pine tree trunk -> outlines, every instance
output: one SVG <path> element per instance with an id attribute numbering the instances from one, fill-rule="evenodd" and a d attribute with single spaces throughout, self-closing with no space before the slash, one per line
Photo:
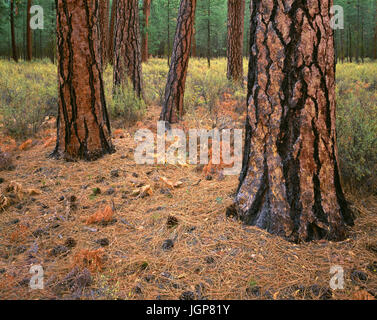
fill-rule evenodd
<path id="1" fill-rule="evenodd" d="M 11 33 L 12 51 L 12 56 L 14 61 L 17 62 L 18 62 L 18 56 L 15 33 L 14 11 L 14 0 L 11 0 L 10 3 L 10 19 Z"/>
<path id="2" fill-rule="evenodd" d="M 108 62 L 108 46 L 109 38 L 108 40 L 109 34 L 109 0 L 101 0 L 100 3 L 99 13 L 100 17 L 99 22 L 100 28 L 101 50 L 101 56 L 102 68 L 105 69 Z"/>
<path id="3" fill-rule="evenodd" d="M 59 91 L 59 105 L 57 137 L 57 143 L 56 148 L 52 156 L 58 158 L 62 157 L 68 160 L 80 159 L 89 160 L 94 160 L 106 154 L 114 152 L 114 148 L 111 141 L 110 125 L 107 113 L 101 69 L 100 53 L 101 49 L 100 34 L 98 21 L 99 15 L 99 0 L 57 0 L 57 44 Z"/>
<path id="4" fill-rule="evenodd" d="M 144 0 L 143 5 L 144 22 L 144 26 L 142 44 L 142 61 L 147 63 L 149 55 L 148 42 L 148 33 L 149 21 L 151 6 L 151 0 Z"/>
<path id="5" fill-rule="evenodd" d="M 211 2 L 210 0 L 206 0 L 208 1 L 207 12 L 207 62 L 209 69 L 211 66 Z"/>
<path id="6" fill-rule="evenodd" d="M 245 0 L 228 0 L 228 20 L 227 43 L 227 77 L 229 80 L 233 80 L 237 82 L 242 82 L 243 78 L 243 46 L 244 24 Z"/>
<path id="7" fill-rule="evenodd" d="M 32 59 L 32 32 L 30 24 L 31 15 L 30 12 L 32 2 L 33 1 L 29 0 L 27 2 L 27 27 L 26 25 L 27 31 L 27 54 L 26 59 L 27 61 L 31 61 Z"/>
<path id="8" fill-rule="evenodd" d="M 142 69 L 141 54 L 140 31 L 138 5 L 138 0 L 118 0 L 116 15 L 114 54 L 114 88 L 124 85 L 128 77 L 132 84 L 135 92 L 139 97 L 143 97 Z"/>
<path id="9" fill-rule="evenodd" d="M 192 40 L 191 57 L 195 57 L 197 56 L 197 52 L 196 37 L 196 31 L 194 26 Z"/>
<path id="10" fill-rule="evenodd" d="M 173 50 L 165 93 L 163 108 L 160 119 L 171 123 L 176 123 L 183 116 L 184 110 L 184 95 L 187 72 L 191 47 L 194 24 L 195 18 L 196 0 L 181 0 L 177 22 L 177 26 L 174 41 Z"/>
<path id="11" fill-rule="evenodd" d="M 114 44 L 115 38 L 114 40 L 115 30 L 115 25 L 117 1 L 119 0 L 113 0 L 112 4 L 111 13 L 110 23 L 109 30 L 108 49 L 107 55 L 108 57 L 108 61 L 112 66 L 114 62 Z"/>
<path id="12" fill-rule="evenodd" d="M 300 0 L 292 0 L 289 5 L 282 6 L 279 1 L 254 1 L 251 18 L 251 48 L 248 81 L 248 102 L 246 132 L 243 167 L 240 177 L 240 183 L 234 205 L 228 209 L 227 215 L 238 215 L 245 223 L 265 229 L 269 232 L 297 242 L 318 239 L 340 240 L 346 237 L 346 226 L 354 224 L 352 215 L 348 208 L 341 186 L 336 143 L 335 112 L 335 69 L 333 31 L 330 25 L 330 8 L 332 1 L 314 0 L 310 5 Z"/>

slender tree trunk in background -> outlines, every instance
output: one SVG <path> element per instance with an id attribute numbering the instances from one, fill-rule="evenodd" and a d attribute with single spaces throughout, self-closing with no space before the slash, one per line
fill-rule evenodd
<path id="1" fill-rule="evenodd" d="M 211 2 L 210 0 L 206 0 L 208 1 L 207 14 L 207 60 L 208 66 L 210 69 L 211 65 Z"/>
<path id="2" fill-rule="evenodd" d="M 109 28 L 109 0 L 101 0 L 100 2 L 99 13 L 100 17 L 99 22 L 100 28 L 101 50 L 101 62 L 103 70 L 106 68 L 108 62 L 108 58 Z"/>
<path id="3" fill-rule="evenodd" d="M 113 0 L 112 5 L 111 12 L 111 16 L 109 29 L 108 50 L 107 57 L 108 55 L 108 60 L 111 65 L 113 65 L 114 57 L 114 36 L 116 12 L 117 2 L 119 0 Z"/>
<path id="4" fill-rule="evenodd" d="M 360 0 L 357 0 L 357 30 L 356 47 L 356 55 L 355 57 L 356 63 L 359 63 L 359 59 L 360 43 Z"/>
<path id="5" fill-rule="evenodd" d="M 107 113 L 101 69 L 100 53 L 101 49 L 100 34 L 98 22 L 99 14 L 99 0 L 57 0 L 57 43 L 59 90 L 59 108 L 57 124 L 57 145 L 52 157 L 58 158 L 63 157 L 68 160 L 78 159 L 93 160 L 115 151 L 111 141 L 110 125 Z"/>
<path id="6" fill-rule="evenodd" d="M 139 17 L 138 0 L 118 0 L 116 15 L 115 35 L 114 56 L 114 89 L 126 83 L 128 77 L 132 84 L 135 92 L 140 97 L 142 97 L 143 93 L 142 68 L 140 34 Z"/>
<path id="7" fill-rule="evenodd" d="M 150 14 L 151 6 L 151 0 L 144 0 L 143 5 L 144 22 L 144 26 L 142 44 L 142 61 L 147 63 L 149 55 L 148 42 L 148 31 Z"/>
<path id="8" fill-rule="evenodd" d="M 197 53 L 196 37 L 196 32 L 195 27 L 194 27 L 192 39 L 191 57 L 196 57 Z"/>
<path id="9" fill-rule="evenodd" d="M 227 79 L 232 80 L 243 83 L 243 48 L 244 26 L 245 0 L 228 0 L 228 12 L 227 47 Z"/>
<path id="10" fill-rule="evenodd" d="M 187 72 L 191 47 L 194 24 L 195 18 L 196 0 L 181 0 L 177 22 L 177 26 L 174 40 L 173 51 L 166 87 L 165 92 L 165 96 L 160 120 L 169 122 L 170 123 L 176 123 L 183 116 L 184 110 L 184 95 Z"/>
<path id="11" fill-rule="evenodd" d="M 349 39 L 348 44 L 349 60 L 350 63 L 354 62 L 353 61 L 352 44 L 352 38 L 351 27 L 349 24 L 348 33 Z"/>
<path id="12" fill-rule="evenodd" d="M 240 182 L 234 205 L 228 208 L 227 215 L 238 215 L 245 223 L 262 228 L 273 234 L 282 236 L 291 241 L 308 241 L 316 239 L 343 240 L 346 235 L 346 225 L 353 225 L 353 219 L 344 197 L 340 181 L 336 141 L 335 114 L 335 71 L 333 31 L 330 25 L 330 8 L 332 1 L 313 0 L 308 4 L 301 0 L 292 0 L 290 7 L 282 6 L 282 2 L 274 1 L 253 1 L 251 20 L 251 46 L 248 82 L 248 104 L 243 168 L 240 177 Z"/>
<path id="13" fill-rule="evenodd" d="M 341 54 L 341 62 L 344 63 L 344 58 L 345 54 L 344 49 L 344 31 L 342 28 L 340 31 L 340 38 Z"/>
<path id="14" fill-rule="evenodd" d="M 168 0 L 167 15 L 167 21 L 168 19 L 167 26 L 167 36 L 168 54 L 168 59 L 167 62 L 169 67 L 170 65 L 170 57 L 171 53 L 170 42 L 170 0 Z"/>
<path id="15" fill-rule="evenodd" d="M 364 47 L 364 19 L 362 15 L 361 20 L 361 59 L 363 64 L 364 62 L 364 54 L 365 56 Z"/>
<path id="16" fill-rule="evenodd" d="M 31 15 L 30 11 L 32 3 L 32 2 L 33 1 L 29 0 L 27 2 L 27 24 L 26 29 L 27 27 L 27 54 L 26 59 L 27 61 L 31 61 L 32 59 L 32 32 L 30 24 Z"/>
<path id="17" fill-rule="evenodd" d="M 14 61 L 17 62 L 18 62 L 18 55 L 16 41 L 15 31 L 14 12 L 14 0 L 11 0 L 10 3 L 10 19 L 11 33 L 12 51 L 12 56 Z"/>

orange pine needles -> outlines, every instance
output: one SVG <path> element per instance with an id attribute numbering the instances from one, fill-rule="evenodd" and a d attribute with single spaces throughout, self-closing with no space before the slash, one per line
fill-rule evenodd
<path id="1" fill-rule="evenodd" d="M 91 224 L 105 222 L 110 222 L 113 220 L 114 212 L 111 206 L 106 206 L 103 210 L 99 210 L 94 214 L 86 218 L 85 219 L 86 224 Z"/>
<path id="2" fill-rule="evenodd" d="M 104 265 L 104 253 L 105 255 L 104 249 L 101 248 L 96 250 L 83 249 L 76 253 L 73 259 L 74 262 L 74 266 L 77 266 L 81 268 L 87 268 L 91 271 L 99 271 L 103 269 Z"/>

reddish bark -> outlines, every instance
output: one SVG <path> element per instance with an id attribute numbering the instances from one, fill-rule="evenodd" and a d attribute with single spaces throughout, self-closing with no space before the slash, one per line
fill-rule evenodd
<path id="1" fill-rule="evenodd" d="M 181 0 L 177 22 L 177 26 L 174 41 L 173 50 L 167 82 L 162 112 L 160 118 L 162 121 L 166 121 L 170 123 L 176 123 L 183 116 L 184 110 L 183 101 L 184 103 L 184 95 L 187 72 L 191 47 L 195 16 L 196 0 Z"/>
<path id="2" fill-rule="evenodd" d="M 227 45 L 227 76 L 229 80 L 233 80 L 235 81 L 242 82 L 243 78 L 243 47 L 244 25 L 245 0 L 228 0 L 228 22 Z"/>
<path id="3" fill-rule="evenodd" d="M 63 157 L 69 160 L 77 159 L 94 160 L 106 154 L 114 151 L 111 139 L 110 125 L 107 113 L 101 69 L 100 54 L 101 49 L 100 34 L 98 22 L 99 12 L 99 0 L 57 0 L 57 46 L 59 89 L 59 109 L 57 125 L 57 143 L 56 148 L 52 156 L 57 157 Z"/>
<path id="4" fill-rule="evenodd" d="M 108 62 L 108 53 L 109 31 L 109 0 L 102 0 L 101 2 L 100 0 L 99 14 L 100 18 L 99 21 L 101 36 L 100 34 L 101 44 L 101 59 L 103 68 L 105 68 Z"/>
<path id="5" fill-rule="evenodd" d="M 144 26 L 142 44 L 142 61 L 147 63 L 149 55 L 148 44 L 148 33 L 149 21 L 151 6 L 151 0 L 144 0 L 143 5 L 144 22 Z"/>
<path id="6" fill-rule="evenodd" d="M 330 9 L 332 1 L 311 0 L 309 4 L 300 0 L 290 0 L 289 4 L 278 1 L 253 1 L 251 16 L 251 46 L 249 72 L 247 120 L 243 168 L 240 178 L 240 183 L 234 205 L 229 209 L 228 214 L 237 214 L 245 223 L 266 229 L 271 233 L 282 236 L 292 241 L 308 241 L 316 239 L 343 240 L 346 235 L 346 225 L 353 225 L 353 218 L 346 201 L 341 186 L 336 142 L 335 95 L 335 62 L 333 32 L 330 25 Z"/>
<path id="7" fill-rule="evenodd" d="M 115 38 L 114 57 L 114 88 L 123 85 L 127 80 L 127 75 L 131 82 L 136 93 L 141 98 L 143 94 L 142 68 L 141 57 L 140 28 L 139 23 L 138 0 L 118 0 L 116 14 Z"/>
<path id="8" fill-rule="evenodd" d="M 110 23 L 109 30 L 108 49 L 107 56 L 108 54 L 108 62 L 113 65 L 114 57 L 114 39 L 115 31 L 114 33 L 115 27 L 116 10 L 117 0 L 113 0 L 112 4 L 111 13 Z"/>

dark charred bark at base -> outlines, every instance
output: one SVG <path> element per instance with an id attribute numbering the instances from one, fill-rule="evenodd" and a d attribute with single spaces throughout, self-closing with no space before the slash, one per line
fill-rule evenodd
<path id="1" fill-rule="evenodd" d="M 184 110 L 184 95 L 187 72 L 191 48 L 192 38 L 195 18 L 196 0 L 181 0 L 177 23 L 177 26 L 174 41 L 173 50 L 167 82 L 162 112 L 159 120 L 175 123 L 183 116 Z"/>
<path id="2" fill-rule="evenodd" d="M 339 172 L 336 142 L 335 115 L 335 67 L 333 33 L 330 24 L 330 8 L 333 2 L 312 1 L 310 7 L 302 0 L 294 0 L 282 7 L 280 1 L 253 1 L 251 9 L 251 40 L 248 82 L 248 102 L 245 145 L 243 167 L 240 178 L 240 183 L 234 205 L 228 209 L 227 215 L 236 215 L 247 224 L 257 226 L 291 241 L 299 242 L 319 239 L 342 240 L 346 237 L 347 226 L 353 225 L 353 216 L 349 209 L 342 190 Z"/>
<path id="3" fill-rule="evenodd" d="M 111 141 L 111 135 L 110 124 L 107 112 L 102 77 L 100 56 L 101 46 L 98 20 L 99 14 L 99 1 L 81 0 L 77 1 L 57 0 L 57 45 L 59 89 L 59 109 L 57 123 L 57 142 L 55 150 L 51 156 L 57 158 L 64 158 L 68 160 L 95 160 L 104 155 L 115 151 Z"/>
<path id="4" fill-rule="evenodd" d="M 118 0 L 117 4 L 115 32 L 114 53 L 114 89 L 123 85 L 129 79 L 133 86 L 134 90 L 138 97 L 143 97 L 142 61 L 141 56 L 140 28 L 139 23 L 139 19 L 138 0 Z"/>

